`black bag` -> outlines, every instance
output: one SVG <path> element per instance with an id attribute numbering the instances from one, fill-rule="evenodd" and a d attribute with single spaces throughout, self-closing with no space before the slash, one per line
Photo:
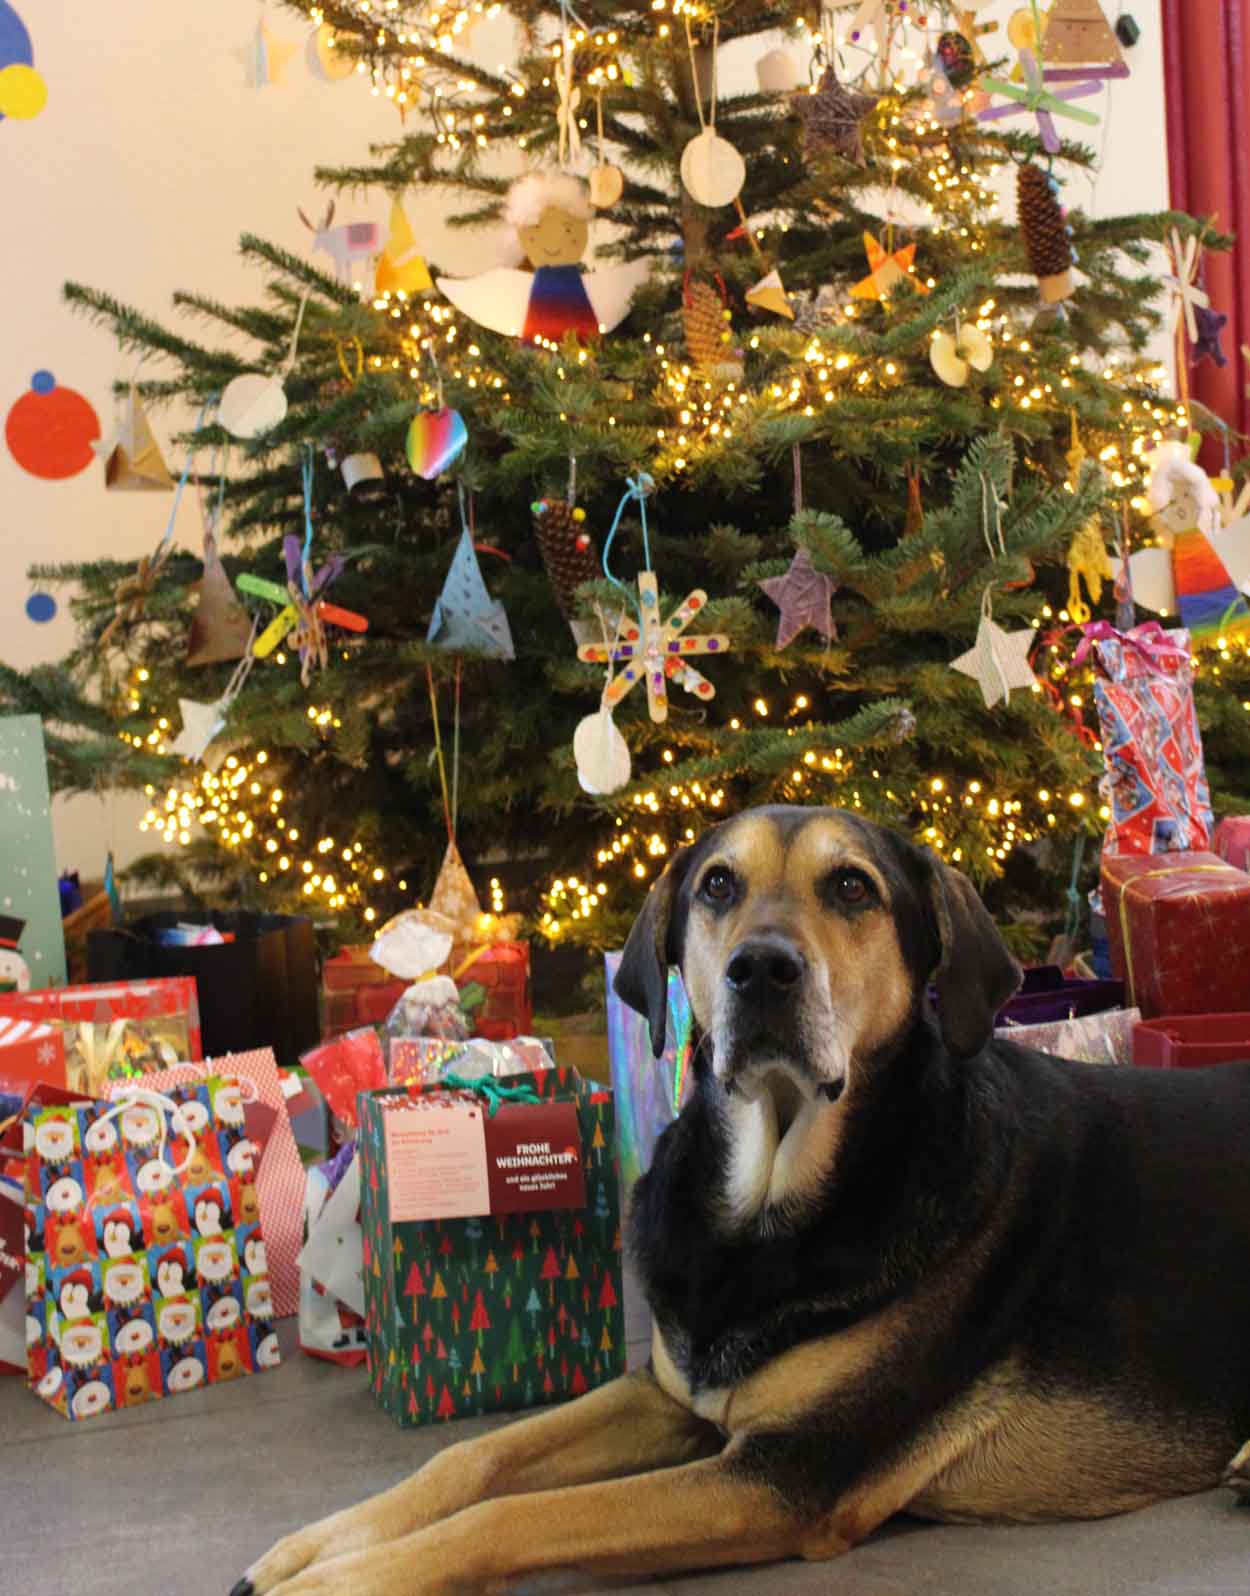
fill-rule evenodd
<path id="1" fill-rule="evenodd" d="M 319 999 L 314 928 L 309 918 L 240 911 L 215 911 L 208 913 L 163 912 L 147 916 L 121 928 L 93 931 L 88 934 L 88 980 L 98 982 L 192 975 L 197 984 L 204 1054 L 209 1058 L 271 1046 L 280 1064 L 291 1066 L 320 1039 Z M 166 945 L 155 940 L 157 931 L 178 924 L 210 924 L 235 940 L 203 947 Z"/>

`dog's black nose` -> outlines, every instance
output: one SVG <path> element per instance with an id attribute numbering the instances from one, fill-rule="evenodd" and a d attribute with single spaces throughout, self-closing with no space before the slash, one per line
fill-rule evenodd
<path id="1" fill-rule="evenodd" d="M 762 1007 L 775 1005 L 789 999 L 798 987 L 806 971 L 806 961 L 802 953 L 786 938 L 778 934 L 756 936 L 739 945 L 726 965 L 725 978 L 731 990 L 745 1002 Z"/>

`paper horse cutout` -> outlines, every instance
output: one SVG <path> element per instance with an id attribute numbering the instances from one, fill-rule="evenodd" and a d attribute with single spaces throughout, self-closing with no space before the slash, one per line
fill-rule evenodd
<path id="1" fill-rule="evenodd" d="M 502 267 L 465 279 L 438 278 L 437 286 L 447 299 L 473 321 L 501 333 L 531 341 L 541 338 L 558 339 L 568 330 L 586 334 L 606 333 L 616 327 L 628 313 L 634 295 L 649 273 L 649 262 L 641 260 L 588 272 L 576 265 L 539 266 L 534 272 Z"/>
<path id="2" fill-rule="evenodd" d="M 116 491 L 172 491 L 174 484 L 159 446 L 152 432 L 136 388 L 131 384 L 124 415 L 108 442 L 94 442 L 91 447 L 104 458 L 105 488 Z"/>
<path id="3" fill-rule="evenodd" d="M 492 600 L 483 579 L 471 535 L 466 527 L 463 532 L 439 598 L 434 606 L 427 638 L 429 642 L 453 651 L 471 651 L 504 660 L 514 660 L 515 653 L 508 620 L 502 603 Z"/>
<path id="4" fill-rule="evenodd" d="M 651 721 L 664 723 L 668 714 L 666 678 L 671 677 L 687 691 L 705 701 L 715 696 L 714 686 L 688 662 L 691 655 L 728 652 L 731 639 L 721 633 L 682 638 L 681 634 L 707 602 L 706 591 L 692 591 L 665 624 L 659 618 L 657 581 L 653 572 L 645 571 L 638 576 L 642 622 L 641 631 L 630 623 L 624 631 L 623 639 L 610 648 L 597 643 L 579 646 L 578 656 L 583 662 L 623 664 L 625 668 L 610 681 L 603 694 L 602 707 L 611 710 L 645 677 Z"/>

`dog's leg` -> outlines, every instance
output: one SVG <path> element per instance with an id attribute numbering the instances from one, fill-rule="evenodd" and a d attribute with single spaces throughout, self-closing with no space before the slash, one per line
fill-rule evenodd
<path id="1" fill-rule="evenodd" d="M 1250 1505 L 1250 1441 L 1248 1441 L 1231 1461 L 1227 1468 L 1223 1477 L 1223 1482 L 1235 1491 L 1243 1504 Z"/>
<path id="2" fill-rule="evenodd" d="M 647 1371 L 637 1371 L 567 1404 L 443 1450 L 417 1473 L 390 1490 L 283 1538 L 239 1582 L 231 1596 L 263 1596 L 311 1565 L 408 1536 L 487 1498 L 636 1474 L 714 1454 L 723 1443 L 718 1432 L 668 1396 Z"/>

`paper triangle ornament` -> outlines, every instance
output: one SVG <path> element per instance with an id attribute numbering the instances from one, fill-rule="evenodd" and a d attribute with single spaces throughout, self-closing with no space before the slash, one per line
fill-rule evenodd
<path id="1" fill-rule="evenodd" d="M 448 844 L 427 908 L 429 912 L 440 915 L 453 924 L 462 937 L 472 936 L 482 915 L 481 905 L 454 840 Z"/>
<path id="2" fill-rule="evenodd" d="M 1046 19 L 1040 58 L 1046 66 L 1086 66 L 1098 64 L 1120 65 L 1123 59 L 1118 41 L 1097 0 L 1054 0 Z"/>
<path id="3" fill-rule="evenodd" d="M 483 579 L 470 533 L 466 528 L 459 542 L 441 594 L 434 607 L 427 640 L 445 649 L 478 652 L 497 659 L 512 660 L 515 656 L 509 624 L 502 603 L 491 599 Z"/>
<path id="4" fill-rule="evenodd" d="M 129 390 L 124 414 L 112 438 L 106 443 L 92 445 L 104 458 L 106 488 L 115 491 L 172 491 L 174 484 L 159 446 L 152 432 L 136 388 L 132 385 Z"/>
<path id="5" fill-rule="evenodd" d="M 198 593 L 198 603 L 190 625 L 186 663 L 192 667 L 222 663 L 241 659 L 247 652 L 251 638 L 251 623 L 247 612 L 239 602 L 217 553 L 215 541 L 210 537 L 205 539 L 203 576 L 191 591 Z"/>
<path id="6" fill-rule="evenodd" d="M 424 258 L 417 247 L 416 239 L 399 197 L 393 201 L 387 240 L 377 264 L 374 289 L 379 293 L 402 292 L 408 295 L 417 295 L 432 291 L 434 286 Z"/>
<path id="7" fill-rule="evenodd" d="M 775 268 L 745 292 L 745 299 L 747 303 L 761 309 L 767 310 L 787 318 L 794 319 L 795 312 L 790 303 L 780 277 L 779 271 Z"/>

